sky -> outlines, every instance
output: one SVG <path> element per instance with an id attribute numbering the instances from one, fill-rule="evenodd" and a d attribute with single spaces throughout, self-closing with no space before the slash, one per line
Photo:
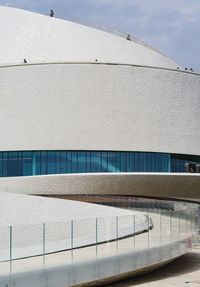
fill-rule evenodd
<path id="1" fill-rule="evenodd" d="M 184 67 L 192 68 L 196 71 L 200 71 L 200 0 L 12 0 L 8 1 L 0 0 L 0 5 L 9 5 L 14 7 L 21 8 L 40 13 L 48 14 L 51 8 L 55 13 L 55 17 L 76 21 L 87 24 L 92 23 L 108 27 L 121 32 L 128 33 L 154 47 L 173 59 L 178 63 Z"/>

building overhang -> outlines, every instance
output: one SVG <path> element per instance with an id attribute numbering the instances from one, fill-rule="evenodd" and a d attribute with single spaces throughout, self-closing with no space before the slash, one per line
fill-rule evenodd
<path id="1" fill-rule="evenodd" d="M 59 197 L 63 197 L 67 195 L 118 195 L 150 197 L 156 198 L 184 199 L 190 201 L 200 201 L 200 174 L 172 173 L 92 173 L 86 174 L 72 174 L 50 175 L 20 177 L 0 178 L 0 190 L 10 192 L 15 192 L 25 194 L 42 195 Z"/>

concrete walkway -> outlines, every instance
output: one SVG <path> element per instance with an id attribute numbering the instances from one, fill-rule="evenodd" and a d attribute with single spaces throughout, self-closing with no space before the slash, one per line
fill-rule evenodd
<path id="1" fill-rule="evenodd" d="M 191 287 L 196 287 L 200 286 L 200 248 L 198 249 L 194 249 L 189 253 L 184 255 L 172 263 L 166 266 L 159 270 L 148 275 L 137 278 L 130 279 L 126 281 L 119 283 L 112 284 L 106 286 L 113 287 L 128 287 L 137 286 L 144 287 L 142 286 L 155 287 L 171 287 L 173 286 L 182 287 L 186 286 Z"/>

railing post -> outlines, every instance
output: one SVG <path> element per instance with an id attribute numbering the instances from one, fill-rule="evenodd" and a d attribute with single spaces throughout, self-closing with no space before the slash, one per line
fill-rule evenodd
<path id="1" fill-rule="evenodd" d="M 9 266 L 10 264 L 10 268 L 9 272 L 10 270 L 9 282 L 9 286 L 12 286 L 12 256 L 13 258 L 12 250 L 12 246 L 13 236 L 12 232 L 13 234 L 12 226 L 10 226 L 9 231 L 9 237 L 10 237 L 9 241 L 11 242 L 9 242 L 10 248 L 9 246 L 10 250 L 10 255 L 9 253 L 10 258 L 10 262 Z"/>
<path id="2" fill-rule="evenodd" d="M 98 257 L 98 218 L 96 218 L 96 260 Z"/>
<path id="3" fill-rule="evenodd" d="M 172 243 L 172 210 L 170 210 L 170 243 Z"/>
<path id="4" fill-rule="evenodd" d="M 178 237 L 179 251 L 179 255 L 181 252 L 181 243 L 180 242 L 181 236 L 180 231 L 181 233 L 180 223 L 181 225 L 180 219 L 181 221 L 180 211 L 179 209 L 178 216 Z"/>
<path id="5" fill-rule="evenodd" d="M 12 254 L 13 256 L 12 251 L 12 247 L 13 233 L 13 229 L 11 225 L 10 227 L 10 261 L 12 261 Z"/>
<path id="6" fill-rule="evenodd" d="M 133 234 L 134 244 L 134 250 L 135 248 L 135 242 L 136 236 L 135 235 L 136 229 L 135 225 L 136 221 L 135 219 L 135 215 L 133 215 L 133 232 L 134 236 Z"/>
<path id="7" fill-rule="evenodd" d="M 193 211 L 191 207 L 191 237 L 192 235 L 192 227 L 193 215 Z"/>
<path id="8" fill-rule="evenodd" d="M 149 249 L 150 237 L 149 231 L 150 225 L 150 216 L 149 207 L 148 210 L 148 240 L 147 245 L 148 243 L 148 247 Z"/>
<path id="9" fill-rule="evenodd" d="M 187 209 L 185 212 L 185 217 L 184 230 L 185 228 L 184 233 L 184 238 L 185 240 L 188 236 L 187 229 Z"/>
<path id="10" fill-rule="evenodd" d="M 44 222 L 43 224 L 43 255 L 47 254 L 46 253 L 46 226 Z"/>
<path id="11" fill-rule="evenodd" d="M 119 220 L 117 215 L 116 218 L 116 251 L 118 255 L 118 222 Z"/>
<path id="12" fill-rule="evenodd" d="M 71 257 L 73 263 L 73 255 L 74 241 L 74 222 L 72 219 L 71 224 Z"/>
<path id="13" fill-rule="evenodd" d="M 162 212 L 160 209 L 160 246 L 162 243 Z"/>
<path id="14" fill-rule="evenodd" d="M 173 257 L 172 254 L 173 254 L 173 250 L 172 237 L 173 236 L 172 231 L 173 233 L 172 229 L 173 225 L 172 227 L 173 221 L 173 211 L 171 210 L 169 210 L 170 214 L 169 213 L 170 219 L 170 256 Z"/>
<path id="15" fill-rule="evenodd" d="M 133 218 L 133 234 L 134 232 L 133 238 L 133 242 L 134 252 L 135 252 L 136 246 L 136 216 L 134 213 Z M 133 260 L 134 258 L 133 263 L 133 268 L 136 269 L 137 263 L 136 262 L 136 258 L 135 253 L 134 255 Z"/>

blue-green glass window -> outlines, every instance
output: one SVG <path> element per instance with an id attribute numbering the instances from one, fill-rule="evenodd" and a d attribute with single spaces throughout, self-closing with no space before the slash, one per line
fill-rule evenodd
<path id="1" fill-rule="evenodd" d="M 86 153 L 85 151 L 86 157 L 86 172 L 90 172 L 91 168 L 91 153 L 87 151 Z"/>
<path id="2" fill-rule="evenodd" d="M 8 152 L 0 152 L 0 177 L 38 175 L 50 174 L 71 173 L 103 172 L 181 172 L 185 172 L 185 163 L 191 163 L 200 164 L 200 156 L 175 154 L 146 152 L 130 152 L 108 151 L 14 151 Z"/>
<path id="3" fill-rule="evenodd" d="M 171 157 L 171 166 L 172 172 L 184 172 L 185 170 L 185 165 L 188 163 L 200 164 L 200 156 L 190 155 L 172 154 Z"/>
<path id="4" fill-rule="evenodd" d="M 55 167 L 56 171 L 55 172 L 56 174 L 60 174 L 61 172 L 61 152 L 57 151 L 55 153 L 55 159 L 56 157 L 55 162 Z"/>
<path id="5" fill-rule="evenodd" d="M 127 161 L 127 152 L 121 152 L 121 172 L 127 172 L 128 171 L 127 164 L 128 166 Z"/>
<path id="6" fill-rule="evenodd" d="M 139 160 L 140 164 L 139 169 L 140 172 L 145 172 L 146 170 L 146 153 L 142 152 L 143 153 L 139 153 Z"/>
<path id="7" fill-rule="evenodd" d="M 61 175 L 63 173 L 67 173 L 67 152 L 65 151 L 61 151 L 60 154 L 60 171 Z"/>
<path id="8" fill-rule="evenodd" d="M 102 166 L 102 172 L 108 172 L 109 170 L 108 156 L 108 152 L 104 151 L 101 153 L 102 158 L 102 162 L 101 160 Z"/>
<path id="9" fill-rule="evenodd" d="M 93 152 L 92 150 L 91 155 L 91 166 L 90 164 L 91 168 L 91 172 L 101 172 L 102 167 L 101 164 L 101 153 L 99 152 Z"/>
<path id="10" fill-rule="evenodd" d="M 115 152 L 109 152 L 107 153 L 108 167 L 108 172 L 118 172 L 119 170 L 116 165 L 116 159 Z"/>
<path id="11" fill-rule="evenodd" d="M 77 173 L 77 169 L 78 157 L 78 152 L 71 152 L 70 154 L 69 152 L 69 157 L 67 158 L 71 158 L 71 172 L 73 173 Z"/>
<path id="12" fill-rule="evenodd" d="M 120 167 L 121 161 L 121 153 L 120 152 L 116 152 L 115 157 L 115 172 L 120 172 L 121 170 L 121 165 Z"/>
<path id="13" fill-rule="evenodd" d="M 4 176 L 3 175 L 3 154 L 4 153 L 0 152 L 0 177 Z"/>
<path id="14" fill-rule="evenodd" d="M 25 176 L 29 176 L 33 174 L 33 168 L 32 161 L 33 157 L 32 152 L 23 152 L 22 155 L 22 168 L 23 170 L 21 175 Z"/>
<path id="15" fill-rule="evenodd" d="M 48 151 L 47 154 L 47 174 L 56 174 L 56 152 L 54 151 Z"/>
<path id="16" fill-rule="evenodd" d="M 161 161 L 160 156 L 160 154 L 159 153 L 155 153 L 154 156 L 154 166 L 155 170 L 154 168 L 155 172 L 159 172 L 160 164 L 160 159 Z"/>
<path id="17" fill-rule="evenodd" d="M 3 152 L 3 158 L 2 156 L 3 164 L 3 176 L 5 177 L 9 176 L 8 171 L 8 152 Z"/>
<path id="18" fill-rule="evenodd" d="M 33 153 L 33 175 L 40 175 L 42 174 L 41 167 L 41 152 L 39 151 L 37 151 Z"/>
<path id="19" fill-rule="evenodd" d="M 73 157 L 73 152 L 69 151 L 66 152 L 67 162 L 67 173 L 72 173 L 74 168 L 74 172 L 76 172 L 76 166 L 77 166 L 75 162 L 76 161 L 76 157 L 74 155 Z M 76 153 L 75 151 L 74 153 Z"/>
<path id="20" fill-rule="evenodd" d="M 135 154 L 133 154 L 129 152 L 127 152 L 127 172 L 131 172 L 131 170 L 135 170 Z"/>
<path id="21" fill-rule="evenodd" d="M 146 153 L 146 172 L 150 172 L 151 170 L 151 154 L 150 153 Z"/>
<path id="22" fill-rule="evenodd" d="M 47 155 L 48 152 L 46 151 L 42 151 L 40 155 L 41 163 L 40 161 L 41 167 L 41 174 L 49 174 L 49 171 L 47 167 L 48 160 Z"/>
<path id="23" fill-rule="evenodd" d="M 17 152 L 9 152 L 8 155 L 7 171 L 8 176 L 18 176 L 20 173 L 18 163 L 18 159 Z"/>
<path id="24" fill-rule="evenodd" d="M 86 152 L 78 152 L 77 172 L 80 173 L 85 173 L 87 169 L 87 163 Z"/>
<path id="25" fill-rule="evenodd" d="M 139 152 L 135 152 L 134 154 L 133 152 L 134 161 L 134 165 L 133 169 L 137 172 L 141 171 L 140 170 L 140 165 L 141 165 L 139 157 L 140 157 L 140 153 Z M 132 171 L 131 169 L 130 171 Z"/>

